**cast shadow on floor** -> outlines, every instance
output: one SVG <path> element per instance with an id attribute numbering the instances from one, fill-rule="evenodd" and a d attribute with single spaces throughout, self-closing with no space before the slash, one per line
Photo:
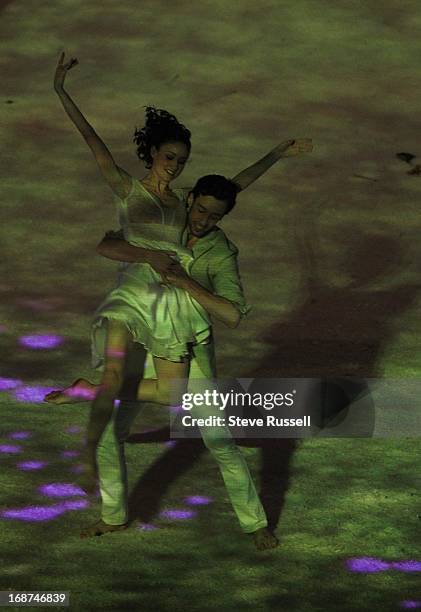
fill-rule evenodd
<path id="1" fill-rule="evenodd" d="M 399 284 L 387 289 L 372 289 L 376 282 L 393 274 L 401 259 L 402 247 L 392 236 L 359 234 L 355 228 L 352 249 L 345 253 L 344 263 L 350 281 L 346 287 L 329 286 L 318 271 L 315 256 L 314 232 L 308 231 L 298 240 L 303 274 L 301 291 L 293 309 L 268 329 L 264 339 L 269 349 L 264 357 L 251 371 L 242 373 L 243 378 L 311 378 L 319 380 L 322 389 L 319 422 L 325 430 L 331 428 L 326 437 L 335 437 L 335 426 L 352 416 L 352 405 L 355 400 L 365 396 L 363 419 L 344 436 L 372 437 L 375 420 L 375 411 L 365 379 L 381 377 L 378 364 L 385 347 L 392 338 L 393 324 L 414 302 L 419 291 L 420 284 Z M 149 522 L 157 515 L 163 498 L 170 485 L 195 464 L 206 450 L 201 440 L 178 440 L 175 446 L 165 451 L 138 480 L 130 496 L 129 509 L 131 519 Z M 260 496 L 266 512 L 270 528 L 275 529 L 280 519 L 291 477 L 291 466 L 294 454 L 300 443 L 296 438 L 237 440 L 238 445 L 260 448 Z M 145 443 L 169 440 L 169 429 L 131 435 L 131 442 Z"/>

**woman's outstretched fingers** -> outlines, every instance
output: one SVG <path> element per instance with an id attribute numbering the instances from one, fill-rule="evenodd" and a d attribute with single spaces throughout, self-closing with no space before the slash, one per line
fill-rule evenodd
<path id="1" fill-rule="evenodd" d="M 65 57 L 65 53 L 66 52 L 62 51 L 59 58 L 58 62 L 58 66 L 66 70 L 70 69 L 79 63 L 77 58 L 70 58 L 70 60 L 66 63 L 64 63 Z"/>

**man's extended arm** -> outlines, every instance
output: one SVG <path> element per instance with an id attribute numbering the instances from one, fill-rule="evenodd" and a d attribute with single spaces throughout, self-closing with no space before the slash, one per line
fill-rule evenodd
<path id="1" fill-rule="evenodd" d="M 169 257 L 168 253 L 163 251 L 155 251 L 134 246 L 124 240 L 124 236 L 121 232 L 108 232 L 96 248 L 98 254 L 114 260 L 133 263 L 147 262 L 156 270 L 163 258 L 163 264 L 159 270 L 164 280 L 187 291 L 209 314 L 222 322 L 229 327 L 234 328 L 238 326 L 241 318 L 240 310 L 228 299 L 209 291 L 189 276 L 179 264 Z M 225 278 L 229 279 L 233 276 L 237 277 L 238 273 L 232 268 L 234 264 L 231 257 L 224 259 L 226 263 L 218 267 L 218 278 Z M 224 274 L 224 270 L 228 266 L 229 270 Z"/>
<path id="2" fill-rule="evenodd" d="M 232 179 L 238 186 L 238 191 L 242 191 L 268 170 L 270 167 L 282 158 L 294 156 L 303 153 L 312 151 L 312 139 L 298 139 L 286 141 L 278 145 L 262 158 L 238 174 Z"/>
<path id="3" fill-rule="evenodd" d="M 157 272 L 162 276 L 171 270 L 176 263 L 171 256 L 176 254 L 175 252 L 159 250 L 153 250 L 135 246 L 124 240 L 124 236 L 122 231 L 116 232 L 112 231 L 107 233 L 96 248 L 96 252 L 105 257 L 114 260 L 131 263 L 148 263 Z"/>
<path id="4" fill-rule="evenodd" d="M 178 264 L 170 273 L 165 275 L 166 280 L 173 285 L 183 289 L 189 293 L 191 297 L 195 299 L 209 314 L 231 328 L 237 328 L 241 318 L 240 312 L 234 304 L 230 301 L 221 296 L 215 294 L 205 288 L 196 281 L 187 275 L 182 267 Z"/>
<path id="5" fill-rule="evenodd" d="M 239 273 L 237 259 L 238 251 L 234 245 L 214 248 L 212 252 L 213 257 L 209 259 L 207 274 L 211 284 L 211 290 L 207 289 L 198 282 L 186 274 L 180 265 L 165 277 L 169 282 L 184 289 L 207 310 L 209 314 L 222 322 L 229 327 L 233 328 L 237 327 L 241 319 L 249 310 L 245 300 Z M 195 277 L 194 266 L 192 266 L 192 276 Z"/>

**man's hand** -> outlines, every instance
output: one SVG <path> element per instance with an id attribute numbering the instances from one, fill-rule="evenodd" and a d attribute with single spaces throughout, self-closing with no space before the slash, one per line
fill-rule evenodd
<path id="1" fill-rule="evenodd" d="M 171 271 L 165 275 L 165 281 L 167 285 L 171 285 L 185 290 L 193 298 L 207 311 L 209 315 L 216 318 L 231 328 L 236 328 L 240 320 L 240 313 L 236 306 L 230 301 L 211 292 L 201 285 L 188 275 L 179 263 L 173 267 Z"/>
<path id="2" fill-rule="evenodd" d="M 176 256 L 176 252 L 156 250 L 158 251 L 150 251 L 147 256 L 146 260 L 149 264 L 156 272 L 160 274 L 165 284 L 167 282 L 166 275 L 172 273 L 180 264 L 173 258 Z"/>
<path id="3" fill-rule="evenodd" d="M 303 153 L 307 153 L 312 151 L 313 149 L 312 139 L 306 138 L 299 138 L 301 139 L 289 140 L 284 142 L 280 146 L 282 152 L 281 157 L 289 157 L 299 155 Z"/>
<path id="4" fill-rule="evenodd" d="M 63 88 L 65 78 L 68 71 L 76 65 L 78 64 L 78 60 L 75 58 L 71 58 L 70 61 L 65 64 L 64 63 L 65 52 L 62 52 L 59 59 L 56 69 L 54 77 L 54 88 L 57 90 Z"/>
<path id="5" fill-rule="evenodd" d="M 186 273 L 184 269 L 179 263 L 173 262 L 173 265 L 169 271 L 165 273 L 164 278 L 165 282 L 170 284 L 179 288 L 186 289 L 192 280 L 190 276 Z"/>

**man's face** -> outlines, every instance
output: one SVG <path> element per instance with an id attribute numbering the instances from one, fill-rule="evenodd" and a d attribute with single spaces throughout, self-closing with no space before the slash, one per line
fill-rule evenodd
<path id="1" fill-rule="evenodd" d="M 194 201 L 191 193 L 189 197 L 190 208 L 188 218 L 188 222 L 190 234 L 198 238 L 202 237 L 209 233 L 217 224 L 222 218 L 226 212 L 227 208 L 227 203 L 212 196 L 208 195 L 198 195 Z"/>

